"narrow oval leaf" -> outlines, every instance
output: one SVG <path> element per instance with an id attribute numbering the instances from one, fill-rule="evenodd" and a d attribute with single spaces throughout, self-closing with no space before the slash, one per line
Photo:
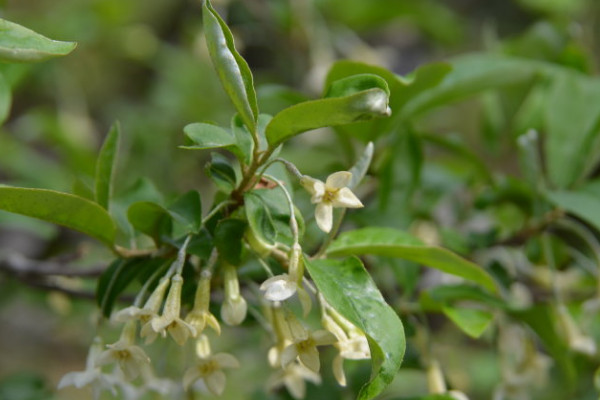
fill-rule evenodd
<path id="1" fill-rule="evenodd" d="M 8 116 L 12 102 L 12 96 L 9 84 L 0 73 L 0 125 L 2 125 Z"/>
<path id="2" fill-rule="evenodd" d="M 400 258 L 420 263 L 426 266 L 478 283 L 493 292 L 497 291 L 495 283 L 489 274 L 478 266 L 443 248 L 425 245 L 417 238 L 412 236 L 405 232 L 390 228 L 382 228 L 372 227 L 352 231 L 341 234 L 330 246 L 327 253 L 331 256 L 339 256 L 369 254 Z"/>
<path id="3" fill-rule="evenodd" d="M 109 246 L 113 245 L 115 234 L 115 226 L 109 214 L 101 207 L 92 201 L 70 194 L 44 189 L 36 189 L 2 186 L 0 188 L 0 209 L 7 211 L 40 219 L 76 230 L 99 240 Z"/>
<path id="4" fill-rule="evenodd" d="M 184 127 L 184 132 L 189 139 L 194 143 L 189 146 L 182 146 L 183 148 L 190 149 L 204 149 L 225 147 L 233 145 L 236 143 L 235 138 L 230 132 L 218 126 L 206 123 L 193 123 Z"/>
<path id="5" fill-rule="evenodd" d="M 247 63 L 239 54 L 235 48 L 233 36 L 225 23 L 212 6 L 209 0 L 205 0 L 203 8 L 203 18 L 204 30 L 209 51 L 213 64 L 226 91 L 247 127 L 251 132 L 255 132 L 258 115 L 258 109 L 252 74 Z"/>
<path id="6" fill-rule="evenodd" d="M 120 125 L 116 121 L 111 128 L 100 150 L 96 165 L 95 180 L 95 200 L 99 205 L 108 210 L 110 200 L 112 193 L 112 185 L 118 151 L 120 135 Z"/>
<path id="7" fill-rule="evenodd" d="M 376 118 L 389 116 L 391 111 L 388 106 L 388 92 L 378 87 L 361 91 L 347 96 L 321 99 L 304 102 L 287 108 L 276 114 L 266 128 L 266 137 L 271 148 L 276 147 L 284 141 L 296 135 L 313 129 L 343 125 Z"/>
<path id="8" fill-rule="evenodd" d="M 323 97 L 327 98 L 336 97 L 345 97 L 368 89 L 378 88 L 386 92 L 387 96 L 390 97 L 390 90 L 385 79 L 375 74 L 367 73 L 362 73 L 343 78 L 332 82 L 327 89 L 326 93 Z"/>
<path id="9" fill-rule="evenodd" d="M 59 56 L 67 55 L 76 47 L 77 43 L 52 40 L 18 24 L 0 18 L 0 61 L 5 62 L 36 62 Z"/>
<path id="10" fill-rule="evenodd" d="M 244 202 L 246 215 L 250 228 L 257 237 L 269 244 L 274 244 L 277 237 L 277 233 L 274 220 L 268 207 L 260 196 L 252 192 L 247 192 L 244 196 Z"/>
<path id="11" fill-rule="evenodd" d="M 243 246 L 242 241 L 247 224 L 244 220 L 230 218 L 232 219 L 221 220 L 217 225 L 214 236 L 214 242 L 221 256 L 229 263 L 236 266 L 240 266 Z"/>
<path id="12" fill-rule="evenodd" d="M 312 261 L 305 258 L 305 264 L 310 275 L 319 290 L 332 307 L 359 328 L 366 334 L 371 351 L 372 361 L 372 369 L 371 380 L 363 386 L 358 396 L 359 400 L 370 400 L 379 394 L 390 384 L 401 365 L 406 345 L 403 325 L 394 310 L 386 303 L 378 289 L 359 259 L 354 256 L 343 260 L 321 259 Z"/>

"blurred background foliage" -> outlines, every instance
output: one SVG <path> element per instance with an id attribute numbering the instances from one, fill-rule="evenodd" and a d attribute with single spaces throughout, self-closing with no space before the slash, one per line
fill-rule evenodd
<path id="1" fill-rule="evenodd" d="M 250 64 L 256 80 L 261 111 L 272 114 L 288 105 L 320 95 L 328 69 L 337 59 L 351 59 L 387 68 L 402 76 L 422 65 L 475 52 L 487 55 L 481 63 L 495 64 L 498 56 L 511 56 L 545 65 L 521 79 L 513 74 L 520 69 L 498 67 L 491 77 L 504 83 L 474 82 L 463 94 L 477 93 L 462 102 L 449 101 L 466 97 L 458 93 L 400 127 L 402 135 L 382 135 L 393 130 L 385 123 L 328 130 L 295 138 L 284 150 L 285 157 L 295 163 L 303 173 L 324 176 L 324 172 L 349 168 L 365 141 L 381 135 L 372 172 L 380 181 L 377 192 L 367 184 L 363 194 L 378 205 L 354 214 L 354 224 L 391 225 L 421 233 L 434 225 L 438 242 L 468 257 L 505 240 L 521 239 L 530 263 L 543 262 L 539 242 L 516 237 L 535 214 L 535 170 L 524 163 L 517 139 L 529 128 L 545 129 L 548 118 L 543 104 L 552 101 L 567 114 L 564 130 L 598 122 L 580 122 L 592 113 L 580 109 L 599 105 L 597 80 L 578 77 L 598 74 L 600 47 L 600 5 L 596 0 L 214 0 L 235 35 L 237 47 Z M 211 66 L 202 34 L 200 1 L 174 0 L 133 1 L 111 0 L 0 0 L 0 15 L 54 39 L 79 42 L 78 47 L 70 56 L 38 64 L 0 64 L 0 70 L 12 86 L 13 102 L 9 118 L 0 131 L 0 179 L 2 183 L 84 193 L 92 179 L 98 147 L 113 121 L 120 120 L 123 133 L 116 182 L 116 195 L 125 208 L 132 198 L 167 199 L 194 187 L 204 194 L 213 191 L 202 169 L 208 155 L 177 148 L 185 143 L 181 128 L 193 121 L 213 121 L 227 126 L 233 110 Z M 89 321 L 95 313 L 92 301 L 79 298 L 93 293 L 93 282 L 64 278 L 58 283 L 78 296 L 26 288 L 14 276 L 0 275 L 0 400 L 82 398 L 79 390 L 55 392 L 56 381 L 67 371 L 82 369 L 86 349 L 94 334 Z M 490 333 L 475 343 L 441 319 L 433 319 L 437 342 L 450 384 L 468 392 L 472 399 L 488 399 L 500 377 L 497 352 Z M 0 256 L 16 253 L 37 259 L 58 259 L 84 254 L 80 264 L 92 267 L 107 261 L 107 255 L 76 234 L 36 221 L 0 212 Z M 421 283 L 418 268 L 396 260 L 379 259 L 373 272 L 385 295 L 398 307 L 415 296 Z M 387 398 L 422 394 L 426 385 L 415 351 L 409 347 L 406 361 Z M 551 188 L 571 188 L 596 175 L 597 152 L 591 152 L 584 164 L 586 174 L 568 175 L 569 158 L 547 168 Z M 262 341 L 253 330 L 243 329 L 223 338 L 223 346 L 237 346 L 242 366 L 267 364 L 243 344 Z M 358 387 L 340 389 L 326 377 L 323 387 L 310 386 L 307 398 L 352 398 Z M 232 384 L 224 396 L 233 399 L 266 399 L 262 387 Z M 232 382 L 264 382 L 267 368 L 244 368 L 229 375 Z M 484 257 L 499 279 L 514 280 L 501 257 L 520 257 L 509 252 Z M 548 382 L 532 399 L 565 399 L 565 392 Z M 350 380 L 356 386 L 368 378 L 368 366 L 356 362 Z M 577 79 L 549 77 L 542 68 L 556 68 L 577 74 Z M 554 245 L 558 265 L 565 266 L 572 257 L 562 244 Z M 588 381 L 580 383 L 577 400 L 597 398 Z M 550 290 L 547 283 L 533 282 L 533 297 L 545 298 Z M 577 371 L 593 371 L 590 359 L 576 358 Z M 594 290 L 589 274 L 580 286 L 585 294 Z M 530 274 L 527 279 L 543 281 L 542 274 Z M 598 317 L 589 321 L 600 335 Z M 287 394 L 280 391 L 271 398 L 286 398 Z M 573 87 L 580 87 L 581 97 L 573 93 Z"/>

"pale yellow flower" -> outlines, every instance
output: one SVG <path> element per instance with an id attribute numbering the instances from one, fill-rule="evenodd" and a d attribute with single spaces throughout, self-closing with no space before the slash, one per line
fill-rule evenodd
<path id="1" fill-rule="evenodd" d="M 215 395 L 221 395 L 224 390 L 226 382 L 226 377 L 222 369 L 229 368 L 239 368 L 240 364 L 235 357 L 227 353 L 219 353 L 212 355 L 210 353 L 210 346 L 206 335 L 201 335 L 197 343 L 197 354 L 199 358 L 195 365 L 191 367 L 184 373 L 183 382 L 184 388 L 187 390 L 192 384 L 198 380 L 202 380 L 208 390 Z"/>
<path id="2" fill-rule="evenodd" d="M 290 394 L 296 399 L 304 399 L 306 392 L 306 381 L 310 381 L 316 384 L 321 384 L 321 376 L 300 364 L 294 362 L 284 368 L 277 371 L 272 374 L 267 381 L 267 390 L 273 390 L 283 385 L 284 385 Z"/>
<path id="3" fill-rule="evenodd" d="M 196 336 L 196 329 L 180 318 L 181 300 L 181 291 L 183 283 L 182 277 L 178 274 L 171 277 L 171 286 L 169 290 L 161 317 L 154 318 L 142 328 L 142 336 L 148 336 L 147 343 L 153 341 L 159 332 L 164 337 L 168 332 L 178 345 L 183 345 L 188 338 Z"/>
<path id="4" fill-rule="evenodd" d="M 138 320 L 143 324 L 158 316 L 164 297 L 170 281 L 168 277 L 163 277 L 147 300 L 143 307 L 131 306 L 117 312 L 112 315 L 112 320 L 116 322 L 120 322 L 124 323 L 133 320 Z"/>
<path id="5" fill-rule="evenodd" d="M 332 174 L 326 179 L 325 184 L 321 181 L 308 176 L 303 176 L 300 182 L 305 189 L 311 194 L 311 203 L 316 204 L 315 217 L 317 224 L 321 230 L 327 233 L 331 231 L 333 223 L 333 207 L 356 208 L 360 208 L 364 206 L 361 202 L 347 186 L 350 182 L 352 178 L 352 173 L 345 171 L 341 171 Z"/>
<path id="6" fill-rule="evenodd" d="M 221 312 L 221 319 L 228 325 L 233 326 L 241 324 L 245 318 L 247 313 L 247 304 L 240 292 L 236 269 L 233 265 L 225 264 L 224 267 L 224 279 L 225 299 L 222 305 Z"/>
<path id="7" fill-rule="evenodd" d="M 209 311 L 210 295 L 210 286 L 211 274 L 207 271 L 203 271 L 201 275 L 200 281 L 196 290 L 194 305 L 192 309 L 186 316 L 185 321 L 190 325 L 196 329 L 196 336 L 200 334 L 205 329 L 206 325 L 210 326 L 220 336 L 221 330 L 219 323 L 214 315 Z"/>
<path id="8" fill-rule="evenodd" d="M 135 339 L 135 321 L 130 321 L 125 326 L 119 340 L 115 344 L 107 345 L 108 349 L 99 355 L 94 365 L 98 367 L 116 362 L 127 380 L 133 380 L 139 375 L 143 365 L 149 363 L 150 359 L 140 347 L 133 344 Z"/>
<path id="9" fill-rule="evenodd" d="M 283 369 L 292 362 L 297 359 L 305 366 L 317 374 L 320 369 L 320 361 L 317 346 L 330 345 L 336 342 L 336 338 L 331 332 L 324 330 L 317 330 L 319 331 L 312 332 L 304 331 L 304 333 L 300 335 L 296 335 L 296 331 L 291 333 L 295 336 L 294 342 L 286 347 L 281 354 L 281 362 Z"/>

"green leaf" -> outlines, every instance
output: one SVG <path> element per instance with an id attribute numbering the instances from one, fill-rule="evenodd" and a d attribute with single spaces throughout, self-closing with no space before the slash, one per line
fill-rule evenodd
<path id="1" fill-rule="evenodd" d="M 237 179 L 235 171 L 232 166 L 230 161 L 225 157 L 218 153 L 211 153 L 211 161 L 206 165 L 205 169 L 208 175 L 218 187 L 222 191 L 226 193 L 233 191 L 237 184 Z"/>
<path id="2" fill-rule="evenodd" d="M 128 219 L 132 226 L 138 231 L 151 237 L 157 245 L 162 242 L 162 235 L 170 233 L 172 224 L 171 217 L 166 209 L 156 203 L 145 201 L 140 202 L 136 202 L 129 207 L 127 214 Z"/>
<path id="3" fill-rule="evenodd" d="M 546 130 L 545 153 L 548 177 L 558 188 L 565 188 L 571 186 L 585 171 L 586 163 L 594 150 L 594 144 L 600 130 L 600 80 L 582 77 L 571 73 L 556 74 L 548 98 L 545 119 Z"/>
<path id="4" fill-rule="evenodd" d="M 276 114 L 266 128 L 266 136 L 270 147 L 274 148 L 289 138 L 306 131 L 323 127 L 343 125 L 391 115 L 388 106 L 389 90 L 385 81 L 381 78 L 371 75 L 366 81 L 363 75 L 353 78 L 345 78 L 338 88 L 334 89 L 332 94 L 350 93 L 341 97 L 332 97 L 304 102 L 287 108 Z M 368 82 L 369 86 L 364 83 Z"/>
<path id="5" fill-rule="evenodd" d="M 86 199 L 69 194 L 45 189 L 36 189 L 13 187 L 0 185 L 0 209 L 7 211 L 40 219 L 76 230 L 99 240 L 109 246 L 113 245 L 115 234 L 115 226 L 110 216 L 102 207 Z"/>
<path id="6" fill-rule="evenodd" d="M 472 338 L 479 338 L 487 328 L 493 319 L 493 315 L 489 312 L 482 310 L 467 308 L 445 306 L 442 310 L 447 317 L 451 320 L 464 332 Z"/>
<path id="7" fill-rule="evenodd" d="M 235 137 L 228 131 L 218 126 L 206 123 L 192 123 L 184 127 L 184 132 L 189 139 L 193 142 L 193 145 L 187 146 L 181 146 L 182 148 L 189 149 L 204 149 L 225 147 L 235 145 L 236 143 Z"/>
<path id="8" fill-rule="evenodd" d="M 581 218 L 587 222 L 593 225 L 596 229 L 600 230 L 600 200 L 600 180 L 596 180 L 575 191 L 555 191 L 546 193 L 547 198 L 553 203 L 563 209 Z"/>
<path id="9" fill-rule="evenodd" d="M 481 303 L 492 307 L 504 309 L 509 306 L 498 297 L 493 295 L 477 286 L 462 284 L 455 285 L 443 285 L 432 288 L 422 292 L 420 301 L 423 305 L 423 298 L 426 297 L 428 302 L 432 301 L 444 304 L 451 304 L 454 302 L 467 300 Z M 441 307 L 440 307 L 435 310 L 441 310 Z"/>
<path id="10" fill-rule="evenodd" d="M 247 224 L 244 220 L 236 219 L 226 219 L 220 221 L 217 225 L 214 236 L 214 242 L 219 252 L 220 256 L 224 258 L 229 263 L 235 266 L 239 266 L 241 263 L 241 256 L 243 247 L 243 243 L 242 241 Z"/>
<path id="11" fill-rule="evenodd" d="M 478 266 L 443 248 L 425 245 L 418 239 L 404 232 L 390 228 L 371 227 L 352 231 L 341 234 L 330 246 L 327 253 L 330 256 L 339 256 L 369 254 L 400 258 L 420 263 L 429 267 L 470 280 L 483 286 L 492 292 L 496 292 L 496 285 L 490 275 Z"/>
<path id="12" fill-rule="evenodd" d="M 252 134 L 249 132 L 239 114 L 236 114 L 232 119 L 231 124 L 231 128 L 237 144 L 232 151 L 244 164 L 249 165 L 252 161 L 254 149 L 254 142 L 252 138 Z"/>
<path id="13" fill-rule="evenodd" d="M 487 54 L 474 54 L 459 57 L 451 61 L 452 71 L 446 75 L 440 83 L 423 91 L 406 103 L 402 111 L 402 119 L 416 116 L 437 107 L 489 89 L 497 88 L 526 81 L 532 78 L 541 71 L 543 64 L 532 61 Z"/>
<path id="14" fill-rule="evenodd" d="M 112 185 L 116 163 L 116 159 L 118 152 L 120 133 L 120 126 L 117 121 L 111 128 L 100 150 L 96 165 L 95 180 L 95 200 L 99 205 L 108 210 L 112 192 Z"/>
<path id="15" fill-rule="evenodd" d="M 203 8 L 203 18 L 204 30 L 209 51 L 213 64 L 226 91 L 247 127 L 251 132 L 255 132 L 258 115 L 258 109 L 252 74 L 248 65 L 235 48 L 233 36 L 226 24 L 213 8 L 209 0 L 205 0 Z"/>
<path id="16" fill-rule="evenodd" d="M 371 380 L 363 386 L 358 396 L 360 400 L 372 399 L 383 391 L 393 379 L 402 362 L 406 345 L 403 325 L 393 309 L 387 304 L 373 281 L 358 258 L 353 257 L 342 260 L 322 259 L 312 261 L 305 258 L 305 264 L 310 275 L 320 292 L 331 306 L 365 333 L 369 342 L 372 359 L 372 367 Z"/>
<path id="17" fill-rule="evenodd" d="M 9 114 L 12 101 L 11 89 L 8 83 L 0 73 L 0 125 L 2 125 L 8 116 Z"/>
<path id="18" fill-rule="evenodd" d="M 78 45 L 74 42 L 65 42 L 52 40 L 20 25 L 0 18 L 0 62 L 35 62 L 69 54 Z"/>
<path id="19" fill-rule="evenodd" d="M 105 270 L 98 280 L 96 291 L 96 297 L 97 303 L 105 318 L 109 318 L 115 303 L 117 299 L 131 283 L 137 277 L 146 272 L 155 270 L 165 264 L 164 259 L 132 258 L 130 259 L 117 259 Z"/>
<path id="20" fill-rule="evenodd" d="M 385 91 L 389 99 L 390 94 L 390 90 L 385 79 L 375 74 L 367 73 L 362 73 L 343 78 L 332 82 L 327 89 L 323 97 L 328 98 L 343 97 L 348 96 L 367 90 L 378 88 Z"/>
<path id="21" fill-rule="evenodd" d="M 362 180 L 365 176 L 369 168 L 373 156 L 374 146 L 372 142 L 369 142 L 365 148 L 361 156 L 356 163 L 350 170 L 352 174 L 352 178 L 348 186 L 351 189 L 355 188 Z"/>
<path id="22" fill-rule="evenodd" d="M 244 194 L 244 202 L 246 213 L 246 215 L 249 225 L 256 237 L 273 246 L 277 237 L 277 232 L 274 223 L 273 217 L 269 209 L 261 197 L 257 194 L 253 192 L 248 192 Z"/>
<path id="23" fill-rule="evenodd" d="M 167 209 L 168 213 L 177 221 L 186 226 L 189 231 L 196 233 L 199 231 L 202 223 L 202 211 L 200 194 L 196 190 L 191 190 L 176 199 Z"/>

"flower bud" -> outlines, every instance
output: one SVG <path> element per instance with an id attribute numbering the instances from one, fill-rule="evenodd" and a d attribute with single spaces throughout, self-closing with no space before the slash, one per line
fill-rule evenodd
<path id="1" fill-rule="evenodd" d="M 247 312 L 247 304 L 245 300 L 241 295 L 239 289 L 239 284 L 235 267 L 229 264 L 225 264 L 224 275 L 225 299 L 221 309 L 221 317 L 224 322 L 229 325 L 238 325 L 242 323 L 246 316 Z"/>

